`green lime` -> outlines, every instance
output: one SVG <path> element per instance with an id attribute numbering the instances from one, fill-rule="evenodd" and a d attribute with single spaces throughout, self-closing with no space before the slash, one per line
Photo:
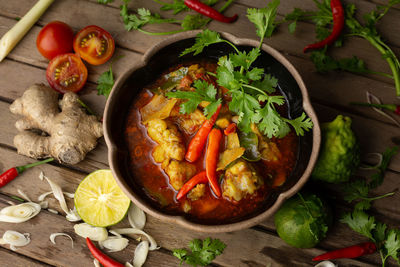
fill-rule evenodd
<path id="1" fill-rule="evenodd" d="M 326 205 L 327 204 L 314 194 L 298 194 L 297 195 L 286 201 L 275 215 L 275 224 L 278 235 L 287 243 L 292 246 L 299 248 L 311 248 L 317 245 L 325 236 L 332 219 L 330 208 Z"/>
<path id="2" fill-rule="evenodd" d="M 93 226 L 102 227 L 113 225 L 121 221 L 126 215 L 130 205 L 130 200 L 122 191 L 117 184 L 112 175 L 111 170 L 98 170 L 88 175 L 79 185 L 75 193 L 74 200 L 77 211 L 83 221 Z"/>

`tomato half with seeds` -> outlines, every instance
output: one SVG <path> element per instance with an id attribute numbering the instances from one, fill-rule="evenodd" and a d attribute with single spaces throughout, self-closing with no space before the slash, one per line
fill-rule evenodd
<path id="1" fill-rule="evenodd" d="M 74 54 L 68 53 L 70 54 L 64 54 L 57 56 L 51 60 L 48 66 L 46 73 L 46 77 L 50 86 L 58 92 L 65 93 L 69 91 L 76 92 L 80 90 L 84 85 L 86 83 L 88 72 L 86 67 L 79 56 Z"/>
<path id="2" fill-rule="evenodd" d="M 84 28 L 77 33 L 74 38 L 73 45 L 74 51 L 81 56 L 82 59 L 93 65 L 98 65 L 102 64 L 106 62 L 110 59 L 114 52 L 115 48 L 115 43 L 113 38 L 108 32 L 103 29 L 95 25 L 91 25 Z"/>

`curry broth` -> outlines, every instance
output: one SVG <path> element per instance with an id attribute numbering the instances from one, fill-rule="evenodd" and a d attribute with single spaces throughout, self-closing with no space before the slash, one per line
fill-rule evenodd
<path id="1" fill-rule="evenodd" d="M 131 106 L 126 120 L 125 133 L 125 140 L 129 151 L 130 157 L 128 161 L 130 170 L 135 180 L 134 183 L 138 185 L 152 204 L 166 213 L 183 215 L 194 221 L 213 224 L 232 223 L 248 217 L 262 209 L 267 201 L 271 191 L 283 184 L 294 168 L 297 156 L 298 137 L 292 131 L 282 139 L 272 138 L 271 141 L 276 143 L 282 155 L 281 160 L 273 162 L 260 161 L 252 162 L 252 166 L 263 179 L 264 183 L 254 194 L 249 194 L 239 201 L 231 200 L 225 197 L 216 198 L 208 184 L 204 195 L 200 199 L 193 201 L 189 199 L 177 202 L 176 197 L 177 192 L 169 183 L 169 178 L 162 168 L 160 164 L 155 162 L 151 154 L 157 144 L 148 136 L 146 127 L 141 122 L 141 116 L 139 110 L 151 100 L 153 93 L 148 89 L 143 89 L 135 99 Z M 200 159 L 195 162 L 197 174 L 205 169 L 205 150 Z M 199 64 L 208 71 L 215 71 L 216 63 L 203 62 Z M 158 88 L 165 81 L 162 75 L 156 82 L 148 88 L 152 89 Z M 182 132 L 186 148 L 192 137 Z M 191 208 L 188 213 L 183 212 L 186 201 L 190 202 Z M 279 107 L 279 112 L 287 114 L 287 107 Z M 163 74 L 169 73 L 184 65 L 180 65 L 170 69 Z M 221 145 L 221 153 L 225 146 Z"/>

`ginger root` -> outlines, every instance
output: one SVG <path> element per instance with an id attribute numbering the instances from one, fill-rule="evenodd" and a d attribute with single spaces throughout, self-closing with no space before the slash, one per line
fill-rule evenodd
<path id="1" fill-rule="evenodd" d="M 18 153 L 24 155 L 37 159 L 49 157 L 55 157 L 60 163 L 75 164 L 83 160 L 87 153 L 95 148 L 97 141 L 103 134 L 102 123 L 98 121 L 96 117 L 92 115 L 88 115 L 78 102 L 78 97 L 75 93 L 69 92 L 64 94 L 62 100 L 58 100 L 59 94 L 50 88 L 42 84 L 37 86 L 37 84 L 30 87 L 24 92 L 23 96 L 17 99 L 11 104 L 10 109 L 12 113 L 24 116 L 16 122 L 16 128 L 21 132 L 14 139 L 14 144 L 18 150 Z"/>

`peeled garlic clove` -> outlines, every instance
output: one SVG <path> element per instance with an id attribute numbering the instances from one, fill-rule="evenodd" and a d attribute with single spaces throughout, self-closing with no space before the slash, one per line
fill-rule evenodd
<path id="1" fill-rule="evenodd" d="M 138 235 L 143 235 L 147 238 L 150 243 L 150 244 L 149 250 L 154 250 L 159 249 L 156 242 L 154 238 L 145 232 L 139 229 L 131 228 L 120 228 L 118 229 L 113 229 L 114 232 L 120 234 L 127 235 L 132 237 L 134 237 L 130 235 L 140 234 Z"/>
<path id="2" fill-rule="evenodd" d="M 146 216 L 144 212 L 138 207 L 132 203 L 129 209 L 128 214 L 128 218 L 130 225 L 134 228 L 142 230 L 144 228 L 146 221 Z"/>
<path id="3" fill-rule="evenodd" d="M 84 238 L 90 237 L 89 238 L 93 241 L 103 241 L 107 239 L 108 237 L 108 233 L 106 229 L 106 228 L 99 227 L 95 227 L 85 223 L 81 223 L 79 224 L 75 224 L 74 227 L 75 233 Z"/>
<path id="4" fill-rule="evenodd" d="M 50 238 L 50 241 L 54 244 L 56 244 L 55 239 L 58 236 L 65 236 L 69 238 L 71 240 L 72 244 L 72 249 L 74 246 L 74 242 L 71 236 L 65 233 L 55 233 L 51 234 L 49 238 Z"/>
<path id="5" fill-rule="evenodd" d="M 109 252 L 115 252 L 120 251 L 124 249 L 128 246 L 129 242 L 129 240 L 125 238 L 121 237 L 109 237 L 108 239 L 99 242 L 100 246 L 101 246 L 109 250 Z"/>
<path id="6" fill-rule="evenodd" d="M 133 262 L 133 266 L 136 267 L 141 267 L 145 262 L 146 261 L 149 249 L 149 242 L 147 241 L 143 241 L 139 243 L 135 250 L 135 252 Z"/>

